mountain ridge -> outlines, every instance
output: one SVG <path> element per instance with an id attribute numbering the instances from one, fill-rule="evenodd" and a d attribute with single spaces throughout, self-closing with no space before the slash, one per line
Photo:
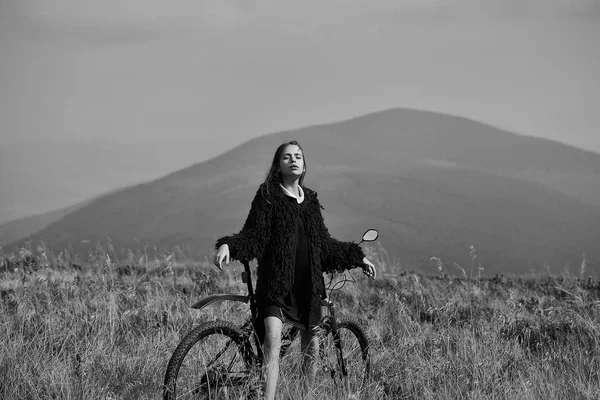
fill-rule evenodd
<path id="1" fill-rule="evenodd" d="M 184 143 L 176 143 L 161 146 L 159 152 L 154 145 L 125 144 L 110 140 L 100 141 L 68 141 L 24 143 L 0 148 L 0 223 L 53 211 L 89 200 L 96 196 L 143 181 L 157 178 L 167 173 L 197 162 L 203 151 L 200 145 L 194 146 Z"/>
<path id="2" fill-rule="evenodd" d="M 209 252 L 216 237 L 239 230 L 248 212 L 249 203 L 269 164 L 276 146 L 286 140 L 297 139 L 305 149 L 307 161 L 307 185 L 318 191 L 325 208 L 324 215 L 333 235 L 344 240 L 355 240 L 375 219 L 383 226 L 381 240 L 389 248 L 399 251 L 407 266 L 427 269 L 430 256 L 442 256 L 450 262 L 468 263 L 468 245 L 476 245 L 492 271 L 509 271 L 551 264 L 560 267 L 577 263 L 584 251 L 589 254 L 589 265 L 595 265 L 594 238 L 600 236 L 596 221 L 600 222 L 600 185 L 596 185 L 596 168 L 600 168 L 600 156 L 579 158 L 584 150 L 505 131 L 461 117 L 452 117 L 424 111 L 394 109 L 331 124 L 324 124 L 265 135 L 249 140 L 215 157 L 152 180 L 103 197 L 55 222 L 36 234 L 52 246 L 82 249 L 81 240 L 103 241 L 108 235 L 116 246 L 136 246 L 136 241 L 166 247 L 183 244 L 193 247 L 198 254 Z"/>

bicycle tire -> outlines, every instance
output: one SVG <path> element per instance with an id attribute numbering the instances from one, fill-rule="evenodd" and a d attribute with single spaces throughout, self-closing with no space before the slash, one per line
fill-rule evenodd
<path id="1" fill-rule="evenodd" d="M 188 398 L 201 399 L 220 399 L 235 398 L 234 393 L 247 393 L 250 388 L 250 376 L 256 357 L 253 349 L 248 339 L 239 328 L 230 322 L 222 321 L 211 321 L 195 328 L 186 335 L 178 345 L 170 359 L 165 374 L 163 390 L 163 400 L 183 400 Z"/>
<path id="2" fill-rule="evenodd" d="M 357 319 L 342 318 L 337 322 L 341 343 L 341 355 L 345 361 L 346 375 L 343 372 L 339 357 L 339 350 L 335 344 L 330 323 L 323 325 L 324 330 L 320 345 L 321 381 L 318 385 L 323 387 L 324 393 L 332 398 L 359 398 L 365 393 L 368 386 L 370 375 L 369 341 Z"/>

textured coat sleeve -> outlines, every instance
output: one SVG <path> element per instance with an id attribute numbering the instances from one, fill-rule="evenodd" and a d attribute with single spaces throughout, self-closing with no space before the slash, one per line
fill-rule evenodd
<path id="1" fill-rule="evenodd" d="M 315 192 L 315 198 L 318 204 L 318 218 L 320 226 L 319 228 L 320 232 L 322 246 L 321 253 L 321 258 L 322 272 L 327 273 L 339 271 L 339 272 L 356 267 L 358 263 L 362 263 L 362 261 L 365 256 L 361 247 L 356 243 L 339 241 L 331 236 L 325 224 L 321 211 L 322 207 L 318 201 Z"/>
<path id="2" fill-rule="evenodd" d="M 266 199 L 259 188 L 251 204 L 250 211 L 241 231 L 238 233 L 223 237 L 217 240 L 215 247 L 217 249 L 223 244 L 227 244 L 229 248 L 231 258 L 238 260 L 251 260 L 260 258 L 269 242 L 271 234 L 271 221 L 272 207 Z"/>

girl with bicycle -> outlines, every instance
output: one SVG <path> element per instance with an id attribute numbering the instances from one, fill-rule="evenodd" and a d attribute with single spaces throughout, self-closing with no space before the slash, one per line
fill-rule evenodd
<path id="1" fill-rule="evenodd" d="M 259 313 L 256 327 L 260 337 L 264 336 L 264 392 L 266 399 L 274 399 L 279 370 L 279 355 L 283 322 L 289 322 L 300 328 L 303 359 L 303 371 L 307 388 L 313 382 L 316 372 L 313 360 L 319 349 L 314 330 L 321 318 L 321 300 L 324 293 L 324 282 L 323 273 L 346 270 L 360 265 L 367 276 L 375 278 L 376 270 L 358 245 L 352 242 L 342 242 L 331 237 L 324 223 L 319 201 L 315 192 L 304 186 L 306 167 L 303 150 L 296 140 L 280 145 L 277 149 L 265 181 L 261 184 L 251 204 L 250 212 L 240 232 L 217 240 L 215 262 L 220 269 L 223 261 L 228 265 L 230 259 L 258 261 L 256 294 Z"/>

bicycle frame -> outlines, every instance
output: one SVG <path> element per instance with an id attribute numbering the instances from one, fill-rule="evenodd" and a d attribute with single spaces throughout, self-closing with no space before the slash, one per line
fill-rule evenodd
<path id="1" fill-rule="evenodd" d="M 257 318 L 258 310 L 251 276 L 250 263 L 246 260 L 241 261 L 244 267 L 241 280 L 247 284 L 248 296 L 221 293 L 211 295 L 195 303 L 192 308 L 200 310 L 208 306 L 218 304 L 224 301 L 235 301 L 250 304 L 251 315 L 251 319 L 245 323 L 243 327 L 248 327 Z M 329 325 L 337 352 L 338 361 L 342 371 L 342 376 L 347 376 L 346 364 L 343 358 L 343 345 L 339 333 L 337 321 L 335 317 L 335 305 L 330 299 L 324 299 L 321 305 L 328 308 L 329 315 L 324 318 L 324 324 Z M 287 344 L 282 346 L 280 353 L 281 356 L 285 355 L 287 349 L 299 331 L 298 327 L 294 327 L 282 337 L 282 342 Z M 258 344 L 257 349 L 258 362 L 262 365 L 263 355 L 262 347 Z M 252 333 L 256 334 L 254 327 L 252 327 Z M 254 339 L 259 343 L 258 337 Z"/>
<path id="2" fill-rule="evenodd" d="M 170 360 L 165 374 L 164 399 L 175 399 L 178 374 L 184 358 L 195 343 L 210 337 L 222 344 L 210 348 L 217 351 L 216 356 L 210 356 L 207 361 L 203 361 L 206 368 L 203 375 L 192 374 L 199 386 L 192 386 L 193 392 L 220 386 L 233 371 L 233 378 L 223 387 L 244 385 L 255 371 L 263 365 L 264 357 L 260 336 L 262 321 L 257 321 L 259 313 L 256 296 L 252 282 L 249 260 L 240 260 L 244 268 L 241 279 L 247 285 L 247 295 L 223 293 L 212 294 L 194 303 L 191 307 L 198 310 L 227 301 L 249 304 L 251 314 L 241 326 L 233 322 L 220 320 L 210 321 L 195 328 L 187 334 L 177 347 Z M 354 377 L 356 370 L 360 380 L 350 380 L 361 385 L 368 381 L 369 369 L 368 340 L 360 326 L 360 322 L 352 318 L 343 318 L 337 321 L 334 303 L 327 296 L 321 300 L 321 306 L 327 308 L 327 312 L 318 324 L 319 353 L 324 372 L 330 372 L 336 387 L 340 377 L 346 384 L 350 383 L 349 376 Z M 286 322 L 281 339 L 280 358 L 284 357 L 301 329 L 307 328 Z M 331 279 L 325 288 L 325 295 L 330 295 L 332 291 L 340 289 L 347 282 L 356 282 L 350 273 L 349 277 L 344 273 L 343 277 L 331 286 L 335 276 L 331 274 Z M 236 346 L 231 359 L 224 357 L 225 365 L 220 367 L 217 361 L 231 345 Z M 366 231 L 361 242 L 376 240 L 378 234 L 376 230 L 371 229 Z M 238 355 L 243 356 L 243 369 L 230 370 Z M 344 359 L 343 347 L 347 347 L 350 342 L 352 350 L 348 354 L 353 358 Z M 356 363 L 353 355 L 359 355 L 362 359 Z M 356 265 L 365 268 L 366 264 L 358 263 Z M 347 343 L 345 335 L 349 335 Z M 337 355 L 331 354 L 332 349 Z M 353 368 L 358 364 L 358 369 Z"/>
<path id="3" fill-rule="evenodd" d="M 208 296 L 193 304 L 191 307 L 195 309 L 202 310 L 202 309 L 212 305 L 217 305 L 224 301 L 232 301 L 250 304 L 251 315 L 251 319 L 244 324 L 243 328 L 247 327 L 248 324 L 256 320 L 258 314 L 258 310 L 251 277 L 250 262 L 246 260 L 241 261 L 244 267 L 244 271 L 242 273 L 242 281 L 247 284 L 248 296 L 223 293 L 215 294 Z M 258 362 L 262 363 L 263 355 L 261 346 L 258 344 L 257 349 Z M 254 326 L 251 330 L 255 333 Z M 257 336 L 257 343 L 259 343 Z"/>

